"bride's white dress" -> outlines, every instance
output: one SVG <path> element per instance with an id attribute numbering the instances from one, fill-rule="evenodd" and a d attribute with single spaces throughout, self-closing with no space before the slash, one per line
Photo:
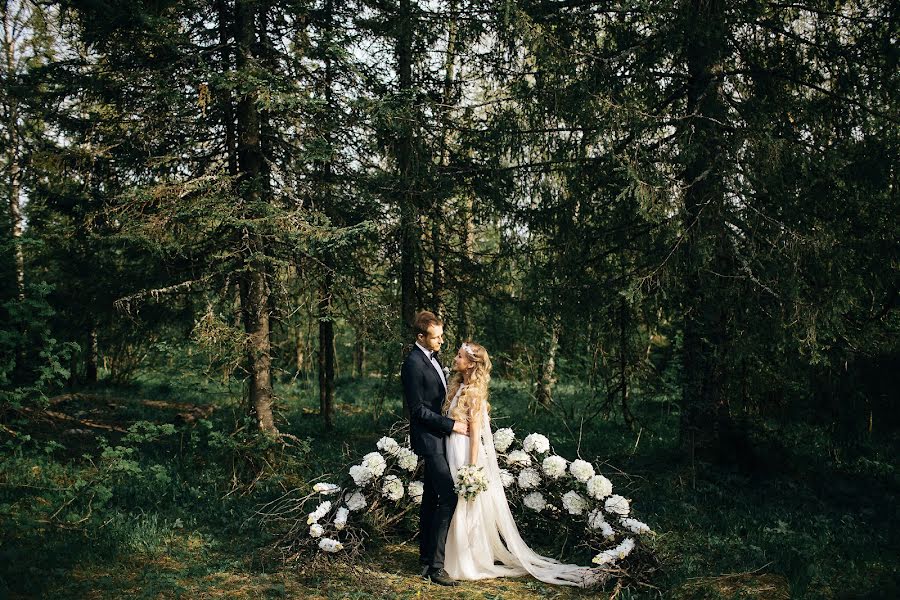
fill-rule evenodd
<path id="1" fill-rule="evenodd" d="M 445 569 L 452 578 L 460 580 L 474 580 L 501 577 L 515 577 L 529 574 L 542 581 L 553 584 L 580 586 L 588 585 L 595 579 L 597 571 L 591 568 L 568 564 L 537 554 L 523 540 L 514 521 L 500 478 L 500 472 L 487 410 L 482 408 L 479 451 L 476 464 L 484 468 L 488 481 L 488 489 L 469 502 L 460 498 L 450 524 L 445 550 Z M 469 461 L 469 437 L 452 432 L 447 441 L 446 453 L 451 473 L 455 481 L 457 470 Z M 452 411 L 464 386 L 460 386 L 450 405 Z"/>

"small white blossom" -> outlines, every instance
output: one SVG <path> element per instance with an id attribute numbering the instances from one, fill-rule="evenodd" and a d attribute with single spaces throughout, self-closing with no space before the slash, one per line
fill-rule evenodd
<path id="1" fill-rule="evenodd" d="M 572 515 L 581 515 L 587 507 L 587 500 L 574 491 L 570 491 L 562 496 L 563 507 Z"/>
<path id="2" fill-rule="evenodd" d="M 346 504 L 350 511 L 357 511 L 362 509 L 367 506 L 367 502 L 364 495 L 359 491 L 354 491 L 346 500 Z"/>
<path id="3" fill-rule="evenodd" d="M 329 501 L 324 501 L 317 506 L 316 510 L 308 515 L 307 524 L 311 524 L 316 523 L 320 519 L 324 517 L 332 507 L 332 503 Z"/>
<path id="4" fill-rule="evenodd" d="M 401 447 L 393 438 L 385 436 L 383 437 L 377 442 L 376 447 L 380 450 L 392 456 L 396 456 Z"/>
<path id="5" fill-rule="evenodd" d="M 508 487 L 515 482 L 515 478 L 508 470 L 504 469 L 500 469 L 500 479 L 504 488 Z"/>
<path id="6" fill-rule="evenodd" d="M 581 482 L 586 482 L 595 474 L 593 466 L 585 460 L 577 459 L 570 464 L 569 469 L 573 476 Z"/>
<path id="7" fill-rule="evenodd" d="M 611 526 L 608 522 L 604 521 L 600 526 L 601 533 L 605 538 L 610 539 L 614 538 L 615 533 Z"/>
<path id="8" fill-rule="evenodd" d="M 619 521 L 622 526 L 632 532 L 638 534 L 647 533 L 651 532 L 650 526 L 636 519 L 626 517 L 622 517 Z"/>
<path id="9" fill-rule="evenodd" d="M 502 428 L 494 432 L 493 439 L 495 447 L 498 452 L 505 452 L 515 439 L 514 431 L 510 428 Z"/>
<path id="10" fill-rule="evenodd" d="M 343 549 L 343 545 L 339 541 L 329 538 L 321 538 L 318 545 L 321 550 L 328 552 L 336 552 Z"/>
<path id="11" fill-rule="evenodd" d="M 404 493 L 404 486 L 402 481 L 396 476 L 392 475 L 388 475 L 385 479 L 382 488 L 382 495 L 387 498 L 393 501 L 396 501 L 403 497 Z"/>
<path id="12" fill-rule="evenodd" d="M 605 524 L 605 519 L 602 512 L 599 508 L 595 508 L 588 513 L 587 520 L 587 524 L 590 529 L 599 529 L 604 522 Z"/>
<path id="13" fill-rule="evenodd" d="M 532 468 L 525 468 L 519 473 L 518 482 L 519 487 L 523 489 L 534 489 L 540 485 L 541 479 L 538 471 Z"/>
<path id="14" fill-rule="evenodd" d="M 627 499 L 619 495 L 610 495 L 605 502 L 605 508 L 607 512 L 613 513 L 622 516 L 627 516 L 630 510 L 630 506 Z"/>
<path id="15" fill-rule="evenodd" d="M 310 527 L 309 531 L 309 535 L 312 537 L 317 538 L 323 535 L 324 531 L 323 526 L 317 523 L 313 523 Z"/>
<path id="16" fill-rule="evenodd" d="M 535 452 L 541 454 L 545 453 L 549 451 L 550 445 L 549 440 L 544 435 L 537 433 L 527 435 L 523 442 L 523 447 L 526 452 Z"/>
<path id="17" fill-rule="evenodd" d="M 510 453 L 507 457 L 507 462 L 509 465 L 528 466 L 531 464 L 531 459 L 528 454 L 521 450 L 517 450 Z"/>
<path id="18" fill-rule="evenodd" d="M 340 487 L 334 484 L 321 482 L 317 483 L 313 486 L 313 490 L 318 493 L 325 495 L 330 495 L 336 493 L 340 491 Z"/>
<path id="19" fill-rule="evenodd" d="M 335 516 L 334 525 L 337 530 L 342 530 L 346 525 L 347 520 L 349 515 L 349 509 L 345 506 L 340 506 L 336 512 Z"/>
<path id="20" fill-rule="evenodd" d="M 566 463 L 565 459 L 557 455 L 553 455 L 544 459 L 542 463 L 542 469 L 546 476 L 551 479 L 557 479 L 566 474 Z"/>
<path id="21" fill-rule="evenodd" d="M 398 464 L 400 468 L 412 472 L 415 470 L 418 465 L 418 456 L 412 451 L 406 448 L 399 448 L 399 449 L 396 455 L 398 460 Z"/>
<path id="22" fill-rule="evenodd" d="M 366 486 L 374 477 L 374 473 L 367 467 L 363 465 L 355 465 L 350 467 L 349 473 L 357 486 Z"/>
<path id="23" fill-rule="evenodd" d="M 386 462 L 383 456 L 377 452 L 370 452 L 363 457 L 362 465 L 372 471 L 375 477 L 379 477 L 384 473 L 386 466 Z"/>
<path id="24" fill-rule="evenodd" d="M 627 538 L 621 542 L 617 548 L 619 554 L 619 558 L 623 558 L 629 554 L 633 549 L 635 545 L 635 542 L 633 538 Z"/>
<path id="25" fill-rule="evenodd" d="M 417 504 L 421 504 L 424 490 L 424 483 L 421 481 L 411 481 L 407 487 L 409 496 L 412 501 Z"/>
<path id="26" fill-rule="evenodd" d="M 614 548 L 603 551 L 594 557 L 592 561 L 593 562 L 600 565 L 607 564 L 623 559 L 633 550 L 635 543 L 632 538 L 627 538 Z"/>
<path id="27" fill-rule="evenodd" d="M 609 479 L 601 475 L 593 475 L 586 483 L 588 494 L 592 497 L 599 500 L 604 498 L 612 493 L 612 485 Z"/>
<path id="28" fill-rule="evenodd" d="M 546 502 L 543 496 L 540 492 L 532 492 L 524 496 L 523 501 L 524 505 L 530 509 L 535 511 L 540 512 L 546 507 Z"/>

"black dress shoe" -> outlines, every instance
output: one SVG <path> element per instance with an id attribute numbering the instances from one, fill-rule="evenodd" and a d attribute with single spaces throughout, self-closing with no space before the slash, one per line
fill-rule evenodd
<path id="1" fill-rule="evenodd" d="M 451 578 L 443 568 L 435 570 L 429 570 L 425 577 L 427 579 L 434 583 L 444 586 L 458 586 L 459 582 Z"/>

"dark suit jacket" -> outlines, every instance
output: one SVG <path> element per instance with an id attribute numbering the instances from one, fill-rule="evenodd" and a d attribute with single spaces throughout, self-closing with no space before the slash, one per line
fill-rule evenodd
<path id="1" fill-rule="evenodd" d="M 413 450 L 419 455 L 444 453 L 444 438 L 452 432 L 454 421 L 448 417 L 442 416 L 441 411 L 446 394 L 442 381 L 429 359 L 415 344 L 404 361 L 401 371 L 401 378 L 404 399 L 410 415 L 410 439 Z"/>

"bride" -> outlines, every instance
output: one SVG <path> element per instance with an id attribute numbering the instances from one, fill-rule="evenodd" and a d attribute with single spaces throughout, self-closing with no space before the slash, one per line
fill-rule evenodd
<path id="1" fill-rule="evenodd" d="M 500 472 L 490 424 L 488 394 L 491 364 L 487 351 L 479 344 L 468 342 L 462 345 L 454 360 L 454 374 L 449 383 L 443 413 L 451 418 L 468 423 L 469 436 L 452 433 L 446 441 L 446 454 L 451 473 L 455 482 L 457 470 L 464 465 L 473 464 L 483 468 L 488 480 L 488 489 L 469 502 L 460 498 L 450 524 L 445 551 L 445 571 L 454 579 L 469 580 L 530 575 L 546 583 L 584 587 L 591 584 L 597 572 L 592 568 L 563 563 L 536 553 L 523 540 L 513 519 L 500 478 Z"/>

